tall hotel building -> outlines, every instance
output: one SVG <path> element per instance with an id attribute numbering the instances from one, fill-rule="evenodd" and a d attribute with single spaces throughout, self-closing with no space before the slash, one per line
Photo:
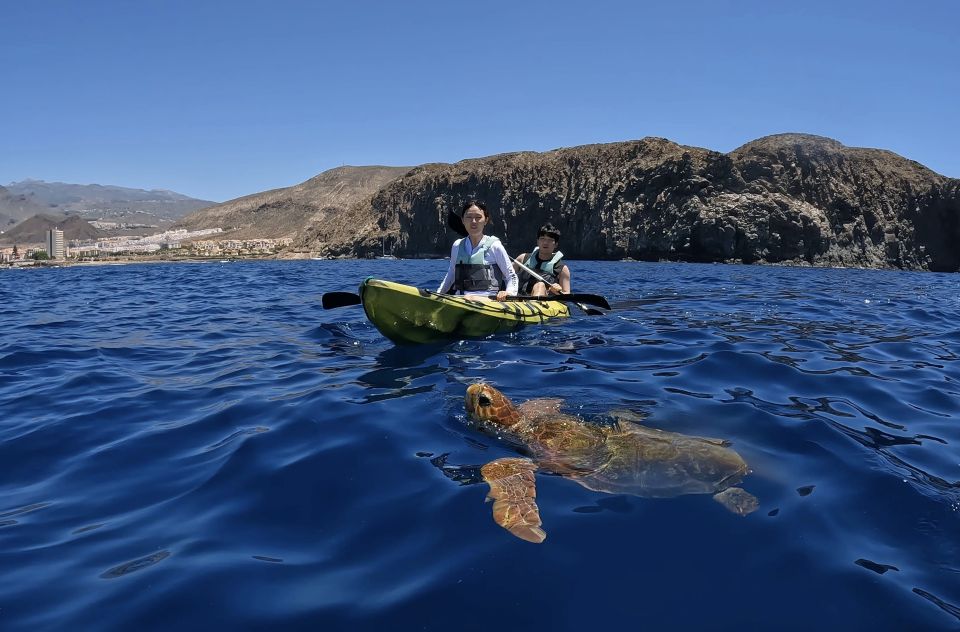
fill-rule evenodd
<path id="1" fill-rule="evenodd" d="M 51 259 L 65 259 L 64 239 L 64 235 L 63 231 L 56 228 L 46 231 L 46 247 L 48 255 Z"/>

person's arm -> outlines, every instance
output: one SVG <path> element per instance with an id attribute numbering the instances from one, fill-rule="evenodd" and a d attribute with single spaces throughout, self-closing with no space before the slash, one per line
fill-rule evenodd
<path id="1" fill-rule="evenodd" d="M 571 292 L 571 275 L 569 265 L 568 267 L 565 263 L 558 276 L 558 280 L 561 287 L 563 293 L 568 294 Z"/>
<path id="2" fill-rule="evenodd" d="M 517 275 L 518 279 L 518 294 L 520 288 L 519 283 L 522 278 L 525 282 L 528 277 L 528 273 L 524 270 L 522 266 L 529 256 L 529 253 L 522 253 L 512 261 L 512 267 Z"/>
<path id="3" fill-rule="evenodd" d="M 522 269 L 519 265 L 524 263 L 529 255 L 529 253 L 522 253 L 516 257 L 513 261 L 513 267 L 515 271 L 519 274 Z"/>
<path id="4" fill-rule="evenodd" d="M 518 285 L 519 283 L 517 275 L 513 268 L 512 261 L 502 244 L 498 241 L 494 247 L 489 250 L 493 258 L 493 262 L 499 267 L 506 281 L 506 289 L 497 293 L 497 300 L 504 300 L 507 295 L 516 295 L 518 292 Z"/>
<path id="5" fill-rule="evenodd" d="M 437 291 L 437 293 L 446 293 L 454 283 L 455 279 L 455 268 L 458 252 L 459 245 L 461 240 L 456 240 L 451 249 L 451 253 L 447 272 L 442 282 Z"/>

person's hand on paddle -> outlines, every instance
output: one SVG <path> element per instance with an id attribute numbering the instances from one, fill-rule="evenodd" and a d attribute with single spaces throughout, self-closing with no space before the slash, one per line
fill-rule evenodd
<path id="1" fill-rule="evenodd" d="M 516 269 L 524 271 L 538 281 L 530 290 L 534 296 L 547 297 L 550 295 L 559 295 L 570 294 L 569 290 L 570 286 L 570 277 L 569 266 L 563 265 L 559 273 L 559 278 L 557 282 L 551 283 L 545 278 L 523 263 L 523 259 L 527 256 L 525 252 L 512 261 L 512 263 Z M 563 290 L 566 286 L 567 291 Z"/>
<path id="2" fill-rule="evenodd" d="M 496 295 L 485 296 L 479 295 L 466 295 L 462 297 L 469 301 L 481 302 L 487 300 L 506 301 L 509 295 L 508 292 L 504 290 L 500 290 Z"/>

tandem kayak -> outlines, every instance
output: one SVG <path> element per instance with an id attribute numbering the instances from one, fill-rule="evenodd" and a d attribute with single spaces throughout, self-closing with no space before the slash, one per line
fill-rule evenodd
<path id="1" fill-rule="evenodd" d="M 565 302 L 546 300 L 521 300 L 500 302 L 487 299 L 469 300 L 463 296 L 442 294 L 380 279 L 368 278 L 360 284 L 359 294 L 367 317 L 381 333 L 395 343 L 429 343 L 461 338 L 478 338 L 493 334 L 513 331 L 522 325 L 542 323 L 552 318 L 567 317 L 571 314 Z"/>

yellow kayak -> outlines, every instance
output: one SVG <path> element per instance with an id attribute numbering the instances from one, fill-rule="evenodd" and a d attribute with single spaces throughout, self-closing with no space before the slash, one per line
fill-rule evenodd
<path id="1" fill-rule="evenodd" d="M 566 303 L 547 300 L 515 300 L 500 302 L 488 299 L 470 300 L 462 296 L 438 293 L 384 280 L 368 278 L 360 284 L 359 294 L 367 317 L 383 335 L 396 343 L 429 343 L 452 339 L 479 338 L 493 334 L 513 331 L 522 325 L 542 323 L 551 318 L 568 317 L 570 313 Z"/>

